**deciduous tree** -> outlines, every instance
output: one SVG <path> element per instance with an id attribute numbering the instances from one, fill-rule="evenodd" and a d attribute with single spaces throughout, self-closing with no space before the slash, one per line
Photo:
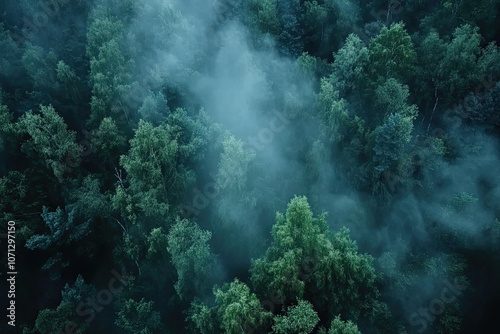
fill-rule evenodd
<path id="1" fill-rule="evenodd" d="M 401 82 L 407 82 L 414 73 L 416 60 L 416 55 L 411 38 L 406 31 L 403 23 L 395 23 L 389 27 L 383 27 L 379 34 L 371 40 L 369 47 L 369 58 L 370 64 L 368 68 L 368 72 L 373 82 L 377 82 L 384 81 L 389 78 L 394 78 Z"/>
<path id="2" fill-rule="evenodd" d="M 370 256 L 357 253 L 357 246 L 349 237 L 349 230 L 343 229 L 334 235 L 330 234 L 326 224 L 326 216 L 314 217 L 305 197 L 294 197 L 288 205 L 286 215 L 278 213 L 275 224 L 272 230 L 273 242 L 264 257 L 253 261 L 251 271 L 251 280 L 258 293 L 264 298 L 268 296 L 273 296 L 288 305 L 300 299 L 306 299 L 310 301 L 323 317 L 333 314 L 340 313 L 355 319 L 363 309 L 364 302 L 371 299 L 367 291 L 372 291 L 375 275 Z"/>
<path id="3" fill-rule="evenodd" d="M 132 334 L 145 334 L 162 333 L 162 327 L 160 313 L 153 308 L 155 302 L 151 301 L 147 302 L 143 297 L 139 302 L 132 299 L 125 300 L 118 305 L 118 309 L 116 313 L 117 317 L 115 323 L 116 325 L 127 333 Z"/>
<path id="4" fill-rule="evenodd" d="M 211 232 L 201 230 L 199 226 L 193 221 L 178 219 L 176 223 L 170 229 L 167 239 L 168 244 L 167 249 L 171 256 L 172 262 L 177 272 L 178 278 L 174 286 L 177 293 L 181 299 L 191 299 L 198 295 L 202 295 L 209 286 L 214 265 L 214 258 L 209 245 L 209 241 L 211 238 Z"/>
<path id="5" fill-rule="evenodd" d="M 40 113 L 35 113 L 30 111 L 21 116 L 16 125 L 19 133 L 23 135 L 27 135 L 27 139 L 22 143 L 22 151 L 40 163 L 45 168 L 50 171 L 61 182 L 69 161 L 72 164 L 78 161 L 83 150 L 83 148 L 76 143 L 76 133 L 68 129 L 62 117 L 58 115 L 52 106 L 40 106 Z"/>
<path id="6" fill-rule="evenodd" d="M 286 312 L 286 315 L 279 315 L 274 318 L 273 332 L 277 334 L 308 334 L 312 332 L 319 321 L 319 317 L 313 307 L 309 302 L 303 300 L 299 300 L 297 305 L 289 307 Z"/>

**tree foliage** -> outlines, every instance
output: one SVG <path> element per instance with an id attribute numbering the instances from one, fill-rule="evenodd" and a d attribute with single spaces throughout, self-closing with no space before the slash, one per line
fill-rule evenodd
<path id="1" fill-rule="evenodd" d="M 319 320 L 319 318 L 312 305 L 308 301 L 299 300 L 296 306 L 292 306 L 288 308 L 285 316 L 276 316 L 274 319 L 273 331 L 277 334 L 308 334 L 312 332 Z"/>
<path id="2" fill-rule="evenodd" d="M 58 115 L 52 106 L 40 106 L 40 113 L 27 112 L 23 115 L 16 124 L 18 133 L 26 138 L 22 145 L 22 151 L 34 159 L 38 161 L 60 181 L 62 181 L 68 162 L 73 164 L 80 159 L 80 155 L 83 150 L 76 142 L 76 133 L 68 129 L 62 117 Z"/>
<path id="3" fill-rule="evenodd" d="M 391 24 L 390 28 L 383 27 L 379 34 L 371 40 L 369 47 L 369 64 L 368 72 L 374 82 L 379 82 L 384 79 L 393 78 L 405 83 L 414 74 L 417 55 L 416 55 L 411 38 L 402 23 Z"/>
<path id="4" fill-rule="evenodd" d="M 370 256 L 358 254 L 356 244 L 350 240 L 348 230 L 344 229 L 332 236 L 327 228 L 325 215 L 315 218 L 305 197 L 295 197 L 288 205 L 285 215 L 278 213 L 275 224 L 272 231 L 273 243 L 267 251 L 265 256 L 252 262 L 251 279 L 257 291 L 262 296 L 272 296 L 288 303 L 305 298 L 313 304 L 314 308 L 325 314 L 340 313 L 356 317 L 363 308 L 363 301 L 370 297 L 365 293 L 373 288 L 375 275 Z"/>
<path id="5" fill-rule="evenodd" d="M 50 234 L 41 234 L 33 235 L 26 243 L 26 247 L 33 250 L 38 249 L 46 250 L 48 248 L 53 245 L 62 245 L 77 241 L 86 236 L 89 232 L 89 221 L 79 223 L 75 221 L 75 209 L 72 207 L 68 207 L 64 210 L 58 207 L 55 212 L 49 212 L 48 208 L 44 206 L 42 216 L 45 223 L 50 230 Z"/>
<path id="6" fill-rule="evenodd" d="M 123 216 L 135 223 L 139 216 L 145 216 L 151 219 L 164 219 L 168 217 L 170 204 L 176 200 L 174 194 L 183 188 L 183 183 L 189 175 L 183 175 L 177 170 L 178 144 L 175 137 L 171 134 L 168 125 L 161 125 L 155 128 L 151 123 L 140 121 L 134 137 L 130 142 L 130 148 L 129 153 L 120 157 L 120 164 L 127 173 L 127 186 L 122 181 L 118 185 L 117 190 L 113 198 L 113 204 L 115 208 L 120 210 Z"/>
<path id="7" fill-rule="evenodd" d="M 120 304 L 117 312 L 116 325 L 127 333 L 152 334 L 161 332 L 162 326 L 159 312 L 153 309 L 154 304 L 153 300 L 148 302 L 143 298 L 138 302 L 132 299 L 127 300 Z"/>
<path id="8" fill-rule="evenodd" d="M 210 274 L 214 268 L 214 259 L 210 249 L 209 243 L 211 236 L 211 232 L 201 230 L 196 223 L 188 220 L 178 220 L 170 229 L 167 238 L 167 249 L 171 256 L 173 265 L 176 269 L 178 277 L 177 282 L 174 287 L 177 293 L 181 299 L 190 299 L 204 292 L 208 287 L 210 280 Z"/>

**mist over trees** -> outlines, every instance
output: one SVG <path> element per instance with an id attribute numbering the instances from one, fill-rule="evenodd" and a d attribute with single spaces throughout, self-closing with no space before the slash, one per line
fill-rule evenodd
<path id="1" fill-rule="evenodd" d="M 15 328 L 2 320 L 1 333 L 151 333 L 248 334 L 469 333 L 493 331 L 500 292 L 500 146 L 500 48 L 499 1 L 489 0 L 313 0 L 23 0 L 0 2 L 0 205 L 2 250 L 6 251 L 8 221 L 15 221 L 17 279 Z M 2 267 L 7 269 L 7 257 L 2 256 Z M 1 291 L 8 291 L 4 277 Z"/>

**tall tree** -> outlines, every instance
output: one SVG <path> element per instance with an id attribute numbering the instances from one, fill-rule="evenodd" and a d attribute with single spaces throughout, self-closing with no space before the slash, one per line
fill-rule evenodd
<path id="1" fill-rule="evenodd" d="M 416 105 L 409 105 L 408 100 L 410 95 L 408 86 L 400 83 L 392 77 L 376 88 L 375 95 L 375 104 L 382 112 L 382 118 L 392 113 L 397 113 L 403 116 L 412 119 L 417 116 L 417 109 Z"/>
<path id="2" fill-rule="evenodd" d="M 98 128 L 94 133 L 92 140 L 92 148 L 96 153 L 99 156 L 103 159 L 106 165 L 113 169 L 119 166 L 119 158 L 125 151 L 126 146 L 127 146 L 125 137 L 118 127 L 115 121 L 110 117 L 104 117 L 102 120 Z"/>
<path id="3" fill-rule="evenodd" d="M 236 195 L 241 201 L 251 205 L 251 206 L 255 205 L 255 198 L 250 194 L 246 194 L 246 188 L 248 179 L 248 175 L 251 163 L 255 158 L 255 154 L 251 153 L 245 152 L 242 141 L 235 138 L 234 136 L 230 135 L 225 138 L 222 144 L 223 150 L 219 166 L 219 171 L 217 179 L 217 187 L 220 192 L 226 192 L 231 195 Z"/>
<path id="4" fill-rule="evenodd" d="M 57 63 L 57 55 L 52 51 L 48 51 L 48 52 L 41 47 L 28 43 L 25 48 L 22 58 L 22 62 L 29 76 L 31 77 L 34 89 L 39 90 L 49 91 L 58 86 L 56 71 Z"/>
<path id="5" fill-rule="evenodd" d="M 416 55 L 411 38 L 406 31 L 403 23 L 394 23 L 389 28 L 383 27 L 379 34 L 371 40 L 369 47 L 369 56 L 370 64 L 368 68 L 368 72 L 371 77 L 372 81 L 377 82 L 384 81 L 389 78 L 394 78 L 401 82 L 407 82 L 413 74 L 415 69 Z"/>
<path id="6" fill-rule="evenodd" d="M 64 85 L 64 88 L 68 97 L 76 103 L 81 99 L 80 90 L 82 90 L 80 78 L 76 74 L 74 70 L 62 60 L 57 63 L 56 70 L 58 80 Z"/>
<path id="7" fill-rule="evenodd" d="M 122 216 L 135 223 L 139 216 L 144 216 L 161 222 L 168 217 L 170 205 L 176 201 L 177 196 L 182 189 L 185 178 L 177 170 L 178 145 L 176 140 L 169 131 L 168 124 L 154 127 L 151 123 L 140 121 L 134 137 L 130 142 L 130 149 L 128 154 L 121 156 L 120 164 L 127 173 L 127 180 L 119 179 L 117 191 L 113 198 L 113 204 L 115 208 L 120 210 Z"/>
<path id="8" fill-rule="evenodd" d="M 309 334 L 313 331 L 319 321 L 319 317 L 313 307 L 309 302 L 303 300 L 299 300 L 297 305 L 289 307 L 286 313 L 286 315 L 274 317 L 273 332 L 277 334 Z"/>
<path id="9" fill-rule="evenodd" d="M 334 58 L 333 69 L 330 79 L 334 86 L 334 88 L 342 93 L 348 93 L 354 90 L 361 85 L 365 76 L 366 67 L 369 62 L 369 53 L 368 49 L 360 38 L 354 34 L 350 34 L 346 39 L 343 47 L 338 52 L 333 54 Z"/>
<path id="10" fill-rule="evenodd" d="M 280 29 L 280 22 L 278 16 L 277 0 L 250 0 L 250 11 L 252 26 L 258 28 L 260 32 L 266 34 L 270 34 L 274 36 L 278 36 Z"/>
<path id="11" fill-rule="evenodd" d="M 189 300 L 204 293 L 209 286 L 211 279 L 211 275 L 214 268 L 214 259 L 208 243 L 211 237 L 211 232 L 201 230 L 196 223 L 188 220 L 178 220 L 171 228 L 167 238 L 168 244 L 167 249 L 171 256 L 172 262 L 177 271 L 178 279 L 174 287 L 180 298 Z"/>
<path id="12" fill-rule="evenodd" d="M 303 49 L 302 37 L 303 31 L 301 24 L 301 9 L 299 0 L 277 0 L 278 16 L 280 22 L 281 28 L 280 34 L 277 39 L 281 47 L 280 50 L 283 54 L 291 57 L 296 58 L 302 53 Z"/>
<path id="13" fill-rule="evenodd" d="M 3 104 L 3 93 L 0 88 L 0 154 L 4 154 L 7 150 L 8 142 L 14 142 L 15 129 L 14 125 L 13 116 L 11 112 L 9 111 L 7 106 Z M 0 165 L 0 173 L 5 167 L 3 161 Z"/>
<path id="14" fill-rule="evenodd" d="M 333 320 L 330 326 L 330 331 L 329 329 L 328 334 L 361 334 L 361 333 L 358 329 L 357 325 L 350 321 L 345 322 L 341 320 L 339 316 L 338 316 L 333 319 Z"/>
<path id="15" fill-rule="evenodd" d="M 149 94 L 144 100 L 142 105 L 138 111 L 141 118 L 146 121 L 150 122 L 155 125 L 158 125 L 165 121 L 168 115 L 169 111 L 164 95 L 160 92 L 156 94 L 149 92 Z"/>
<path id="16" fill-rule="evenodd" d="M 413 129 L 412 117 L 405 117 L 398 113 L 388 116 L 382 125 L 375 130 L 375 142 L 373 159 L 375 164 L 375 170 L 378 172 L 383 172 L 389 169 L 392 163 L 400 158 L 411 139 L 411 133 Z"/>
<path id="17" fill-rule="evenodd" d="M 91 113 L 89 123 L 92 127 L 97 127 L 103 118 L 111 116 L 123 125 L 129 121 L 127 110 L 128 106 L 122 104 L 122 98 L 125 94 L 126 86 L 129 82 L 128 64 L 122 51 L 121 46 L 123 39 L 123 23 L 119 20 L 111 16 L 105 7 L 97 6 L 91 14 L 89 28 L 87 34 L 87 56 L 90 60 L 90 79 L 92 86 Z"/>
<path id="18" fill-rule="evenodd" d="M 146 334 L 163 333 L 163 326 L 162 326 L 159 312 L 154 310 L 154 301 L 147 302 L 144 298 L 137 302 L 131 298 L 118 304 L 116 315 L 117 315 L 115 323 L 117 326 L 129 334 Z"/>
<path id="19" fill-rule="evenodd" d="M 27 135 L 27 138 L 22 145 L 22 151 L 39 163 L 60 181 L 61 181 L 69 163 L 72 165 L 79 161 L 83 148 L 76 143 L 76 133 L 68 129 L 62 117 L 58 115 L 52 106 L 40 106 L 40 113 L 34 113 L 30 111 L 21 116 L 16 124 L 18 132 L 22 135 Z"/>
<path id="20" fill-rule="evenodd" d="M 329 48 L 325 45 L 332 42 L 331 38 L 332 36 L 334 24 L 339 15 L 338 10 L 331 1 L 323 1 L 305 1 L 303 4 L 303 14 L 302 14 L 305 31 L 306 49 L 316 55 L 323 56 Z"/>
<path id="21" fill-rule="evenodd" d="M 453 38 L 447 46 L 445 54 L 441 61 L 438 72 L 443 79 L 442 81 L 438 82 L 438 87 L 448 95 L 455 96 L 463 96 L 464 92 L 472 88 L 477 82 L 477 60 L 481 52 L 480 44 L 481 38 L 477 28 L 467 25 L 456 28 L 453 34 Z"/>
<path id="22" fill-rule="evenodd" d="M 259 332 L 266 328 L 270 325 L 271 313 L 264 310 L 255 294 L 251 293 L 247 285 L 236 278 L 231 284 L 226 284 L 221 288 L 214 288 L 215 304 L 213 307 L 209 307 L 199 302 L 192 303 L 188 318 L 195 333 L 207 334 L 221 331 L 227 334 L 231 334 L 253 332 Z"/>
<path id="23" fill-rule="evenodd" d="M 287 206 L 286 216 L 278 212 L 275 225 L 272 230 L 273 242 L 264 257 L 253 261 L 251 271 L 251 280 L 257 291 L 264 299 L 273 296 L 289 305 L 299 299 L 305 299 L 311 302 L 323 317 L 340 313 L 355 319 L 360 313 L 364 306 L 364 302 L 371 299 L 369 291 L 372 291 L 375 275 L 370 256 L 357 253 L 357 246 L 349 237 L 349 232 L 346 228 L 331 236 L 327 227 L 325 214 L 315 219 L 305 197 L 294 197 Z M 324 317 L 321 321 L 330 321 Z"/>
<path id="24" fill-rule="evenodd" d="M 88 324 L 81 322 L 76 312 L 75 305 L 68 301 L 62 301 L 56 309 L 44 309 L 39 312 L 35 322 L 34 330 L 25 329 L 22 333 L 27 334 L 38 333 L 45 334 L 50 334 L 63 332 L 72 332 L 76 334 L 82 334 L 87 333 L 88 328 Z"/>
<path id="25" fill-rule="evenodd" d="M 38 234 L 31 237 L 26 243 L 26 247 L 32 250 L 39 249 L 45 250 L 53 245 L 59 246 L 80 240 L 89 233 L 89 220 L 82 223 L 75 222 L 75 212 L 74 208 L 70 207 L 64 210 L 58 207 L 55 212 L 49 212 L 48 208 L 44 206 L 43 210 L 42 217 L 50 232 L 49 234 Z"/>

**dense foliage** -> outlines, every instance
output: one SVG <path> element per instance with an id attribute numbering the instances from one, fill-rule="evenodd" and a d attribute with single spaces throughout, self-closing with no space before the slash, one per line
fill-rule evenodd
<path id="1" fill-rule="evenodd" d="M 15 221 L 18 280 L 16 329 L 2 322 L 1 333 L 181 333 L 274 334 L 443 333 L 490 332 L 496 321 L 494 310 L 498 299 L 500 223 L 500 96 L 499 1 L 485 0 L 299 0 L 86 0 L 25 0 L 0 2 L 0 233 L 7 234 L 7 221 Z"/>

